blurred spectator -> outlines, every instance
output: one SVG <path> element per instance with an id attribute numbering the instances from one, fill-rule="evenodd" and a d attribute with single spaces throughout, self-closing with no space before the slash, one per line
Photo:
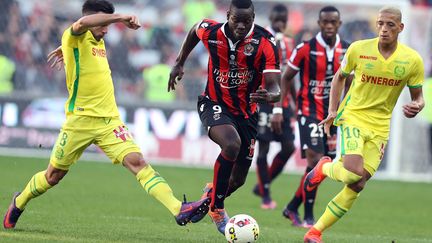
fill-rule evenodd
<path id="1" fill-rule="evenodd" d="M 2 94 L 9 93 L 13 91 L 13 76 L 15 72 L 15 64 L 8 58 L 6 56 L 0 55 L 0 94 Z"/>
<path id="2" fill-rule="evenodd" d="M 309 40 L 313 37 L 315 36 L 318 31 L 319 30 L 314 30 L 307 28 L 302 28 L 295 37 L 295 43 L 298 44 L 304 41 L 308 41 Z"/>
<path id="3" fill-rule="evenodd" d="M 112 31 L 121 31 L 119 40 L 113 41 L 108 43 L 109 46 L 108 57 L 111 69 L 116 92 L 120 98 L 120 96 L 135 96 L 136 99 L 139 95 L 135 93 L 135 87 L 141 78 L 141 71 L 135 66 L 130 63 L 130 59 L 131 53 L 135 52 L 140 50 L 141 48 L 137 42 L 136 31 L 130 31 L 122 29 L 118 30 L 114 29 Z M 123 25 L 116 25 L 116 27 L 121 26 L 123 29 Z M 141 96 L 138 98 L 142 98 Z"/>
<path id="4" fill-rule="evenodd" d="M 200 66 L 199 59 L 195 56 L 191 55 L 189 60 L 185 64 L 184 69 L 185 73 L 181 83 L 176 86 L 181 87 L 184 91 L 185 99 L 191 101 L 196 101 L 198 96 L 204 91 L 206 83 L 206 77 L 207 73 L 205 69 L 196 68 Z"/>
<path id="5" fill-rule="evenodd" d="M 0 14 L 0 53 L 12 59 L 14 53 L 13 52 L 13 45 L 22 29 L 24 22 L 22 19 L 18 3 L 13 0 L 1 0 L 1 9 L 3 10 Z"/>
<path id="6" fill-rule="evenodd" d="M 162 63 L 161 64 L 157 64 L 149 68 L 144 69 L 143 73 L 144 87 L 144 97 L 147 101 L 161 103 L 167 103 L 171 102 L 175 100 L 175 92 L 167 92 L 166 87 L 167 89 L 167 81 L 169 77 L 170 70 L 170 66 Z"/>
<path id="7" fill-rule="evenodd" d="M 356 21 L 347 22 L 342 24 L 340 33 L 347 41 L 352 43 L 352 42 L 363 39 L 374 38 L 376 35 L 372 29 L 369 23 L 369 21 L 365 20 L 354 20 Z"/>
<path id="8" fill-rule="evenodd" d="M 161 46 L 169 45 L 173 45 L 174 43 L 171 39 L 171 30 L 166 26 L 154 26 L 151 31 L 150 43 L 149 43 L 148 47 L 151 48 L 156 49 Z"/>
<path id="9" fill-rule="evenodd" d="M 204 18 L 209 18 L 214 15 L 216 8 L 216 7 L 213 1 L 209 0 L 186 0 L 186 3 L 184 3 L 182 11 L 186 19 L 186 24 L 185 29 L 188 30 L 196 23 Z"/>
<path id="10" fill-rule="evenodd" d="M 226 20 L 226 10 L 230 1 L 198 0 L 113 0 L 117 10 L 134 11 L 139 11 L 143 27 L 140 31 L 135 32 L 126 30 L 116 25 L 111 26 L 105 42 L 109 50 L 108 57 L 112 70 L 112 74 L 118 99 L 126 99 L 130 101 L 142 100 L 144 95 L 142 78 L 144 70 L 150 70 L 158 64 L 160 60 L 169 65 L 175 60 L 177 51 L 186 33 L 192 25 L 206 17 L 216 19 L 222 22 Z M 40 95 L 52 94 L 59 95 L 66 93 L 64 73 L 49 68 L 46 64 L 45 56 L 60 44 L 62 32 L 69 25 L 80 16 L 80 4 L 83 0 L 68 1 L 48 0 L 0 0 L 0 53 L 15 64 L 15 73 L 13 79 L 13 89 L 20 91 L 29 91 L 33 94 Z M 185 66 L 185 75 L 182 84 L 185 92 L 177 94 L 176 100 L 195 102 L 197 96 L 204 88 L 207 65 L 207 52 L 201 44 L 191 54 L 189 66 Z M 300 4 L 294 4 L 293 13 L 298 23 L 296 30 L 302 29 L 295 37 L 296 43 L 309 39 L 315 35 L 318 31 L 308 26 L 315 26 L 316 16 L 308 14 L 320 4 Z M 351 13 L 348 19 L 342 26 L 341 35 L 347 39 L 354 40 L 371 37 L 371 23 L 367 22 L 367 16 L 361 13 L 353 17 Z M 264 24 L 267 20 L 266 1 L 257 2 L 255 23 Z M 412 0 L 415 5 L 429 5 L 432 0 Z M 166 88 L 162 83 L 164 94 Z M 420 30 L 422 25 L 416 25 Z"/>
<path id="11" fill-rule="evenodd" d="M 432 5 L 432 0 L 411 0 L 411 3 L 414 5 L 418 6 L 431 7 Z"/>
<path id="12" fill-rule="evenodd" d="M 170 66 L 162 62 L 159 64 L 157 64 L 148 68 L 144 69 L 143 74 L 143 86 L 141 89 L 144 96 L 145 100 L 154 103 L 170 103 L 175 102 L 176 98 L 180 100 L 184 100 L 184 94 L 182 86 L 178 86 L 177 92 L 169 92 L 167 91 L 169 76 L 171 70 Z"/>

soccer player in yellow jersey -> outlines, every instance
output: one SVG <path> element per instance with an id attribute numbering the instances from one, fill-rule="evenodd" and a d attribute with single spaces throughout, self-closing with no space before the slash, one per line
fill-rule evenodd
<path id="1" fill-rule="evenodd" d="M 400 10 L 392 7 L 384 7 L 379 12 L 376 24 L 379 34 L 378 38 L 358 41 L 350 45 L 339 70 L 333 78 L 330 95 L 330 103 L 328 117 L 321 122 L 327 134 L 331 125 L 340 126 L 341 134 L 341 148 L 339 152 L 341 159 L 332 163 L 331 158 L 323 157 L 312 171 L 306 177 L 304 189 L 308 191 L 313 189 L 326 177 L 343 182 L 346 186 L 328 204 L 324 213 L 309 231 L 304 235 L 304 242 L 315 243 L 322 242 L 321 234 L 343 216 L 351 207 L 366 183 L 377 170 L 383 156 L 384 150 L 389 137 L 390 121 L 393 109 L 400 94 L 404 87 L 408 86 L 411 97 L 411 102 L 403 106 L 403 114 L 409 118 L 415 117 L 425 106 L 422 93 L 422 85 L 424 78 L 424 66 L 421 58 L 417 52 L 398 41 L 398 36 L 404 27 Z M 348 93 L 337 110 L 340 97 L 346 77 L 354 71 L 354 78 Z"/>
<path id="2" fill-rule="evenodd" d="M 197 202 L 183 203 L 176 198 L 165 180 L 147 164 L 125 125 L 120 119 L 114 96 L 114 89 L 103 38 L 107 32 L 109 24 L 119 22 L 131 29 L 137 30 L 140 26 L 137 16 L 132 15 L 114 14 L 114 6 L 106 0 L 87 0 L 83 5 L 82 10 L 83 16 L 63 32 L 61 51 L 56 56 L 64 60 L 66 76 L 66 80 L 69 96 L 65 106 L 66 118 L 52 152 L 48 168 L 44 171 L 36 173 L 30 180 L 22 192 L 15 194 L 3 222 L 4 228 L 14 228 L 19 217 L 30 200 L 41 195 L 54 186 L 66 175 L 71 165 L 77 161 L 85 149 L 92 143 L 100 147 L 114 163 L 121 163 L 135 175 L 137 179 L 146 191 L 164 205 L 174 216 L 179 225 L 184 225 L 190 221 L 196 222 L 202 219 L 208 212 L 209 198 L 205 198 Z"/>

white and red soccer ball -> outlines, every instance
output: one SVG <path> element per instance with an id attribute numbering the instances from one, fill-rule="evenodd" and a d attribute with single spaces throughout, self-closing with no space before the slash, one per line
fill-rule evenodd
<path id="1" fill-rule="evenodd" d="M 248 215 L 244 214 L 239 214 L 230 218 L 230 219 L 226 226 L 225 231 L 225 236 L 228 242 L 233 243 L 251 243 L 257 241 L 259 236 L 259 227 L 255 219 Z"/>

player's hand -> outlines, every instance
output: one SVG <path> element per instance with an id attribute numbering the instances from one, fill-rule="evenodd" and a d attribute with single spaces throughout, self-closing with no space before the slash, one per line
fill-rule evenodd
<path id="1" fill-rule="evenodd" d="M 49 67 L 54 68 L 57 66 L 57 69 L 60 70 L 64 65 L 64 59 L 63 54 L 61 49 L 61 45 L 54 50 L 50 52 L 47 56 L 47 63 L 51 66 Z"/>
<path id="2" fill-rule="evenodd" d="M 283 114 L 281 113 L 274 113 L 270 121 L 271 129 L 277 134 L 282 134 L 282 125 L 284 120 L 283 118 Z"/>
<path id="3" fill-rule="evenodd" d="M 318 124 L 319 126 L 324 125 L 324 131 L 328 137 L 331 137 L 330 130 L 330 128 L 333 123 L 333 122 L 337 115 L 337 112 L 329 112 L 328 116 Z"/>
<path id="4" fill-rule="evenodd" d="M 268 91 L 266 89 L 262 89 L 262 87 L 259 87 L 256 91 L 255 93 L 251 93 L 250 96 L 250 101 L 256 103 L 268 103 L 268 101 L 270 97 Z"/>
<path id="5" fill-rule="evenodd" d="M 421 108 L 419 104 L 417 102 L 413 101 L 403 106 L 403 111 L 404 115 L 408 118 L 412 118 L 416 116 L 421 110 Z"/>
<path id="6" fill-rule="evenodd" d="M 177 85 L 177 82 L 181 80 L 184 74 L 183 67 L 182 65 L 176 64 L 172 69 L 170 73 L 168 84 L 168 92 L 172 90 L 175 90 L 175 85 Z"/>
<path id="7" fill-rule="evenodd" d="M 141 27 L 141 25 L 137 16 L 133 15 L 125 15 L 123 16 L 122 17 L 122 23 L 129 28 L 135 30 Z"/>

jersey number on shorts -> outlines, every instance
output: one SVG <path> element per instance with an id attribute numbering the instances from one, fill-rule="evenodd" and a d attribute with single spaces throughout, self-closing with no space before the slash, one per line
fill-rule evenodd
<path id="1" fill-rule="evenodd" d="M 310 125 L 309 123 L 309 127 L 311 130 L 310 136 L 311 138 L 322 137 L 324 136 L 323 127 L 324 126 L 317 126 L 319 125 L 315 123 L 311 123 Z"/>
<path id="2" fill-rule="evenodd" d="M 220 113 L 222 113 L 222 109 L 220 105 L 213 105 L 212 109 L 213 109 L 214 112 L 212 113 L 214 113 L 213 118 L 215 120 L 219 120 L 220 118 Z"/>
<path id="3" fill-rule="evenodd" d="M 351 133 L 349 127 L 345 127 L 343 132 L 345 132 L 347 140 L 348 139 L 350 139 L 352 135 L 354 136 L 355 138 L 359 138 L 360 136 L 360 130 L 357 128 L 352 128 L 352 134 Z"/>
<path id="4" fill-rule="evenodd" d="M 222 111 L 222 109 L 220 105 L 215 105 L 213 106 L 214 114 L 220 114 Z"/>
<path id="5" fill-rule="evenodd" d="M 67 141 L 68 136 L 66 132 L 63 132 L 62 135 L 62 137 L 59 143 L 60 146 L 66 146 L 64 145 L 68 142 Z"/>
<path id="6" fill-rule="evenodd" d="M 259 115 L 258 127 L 259 126 L 263 127 L 265 126 L 270 127 L 271 125 L 270 121 L 272 117 L 273 114 L 268 114 L 264 112 L 260 112 Z"/>

